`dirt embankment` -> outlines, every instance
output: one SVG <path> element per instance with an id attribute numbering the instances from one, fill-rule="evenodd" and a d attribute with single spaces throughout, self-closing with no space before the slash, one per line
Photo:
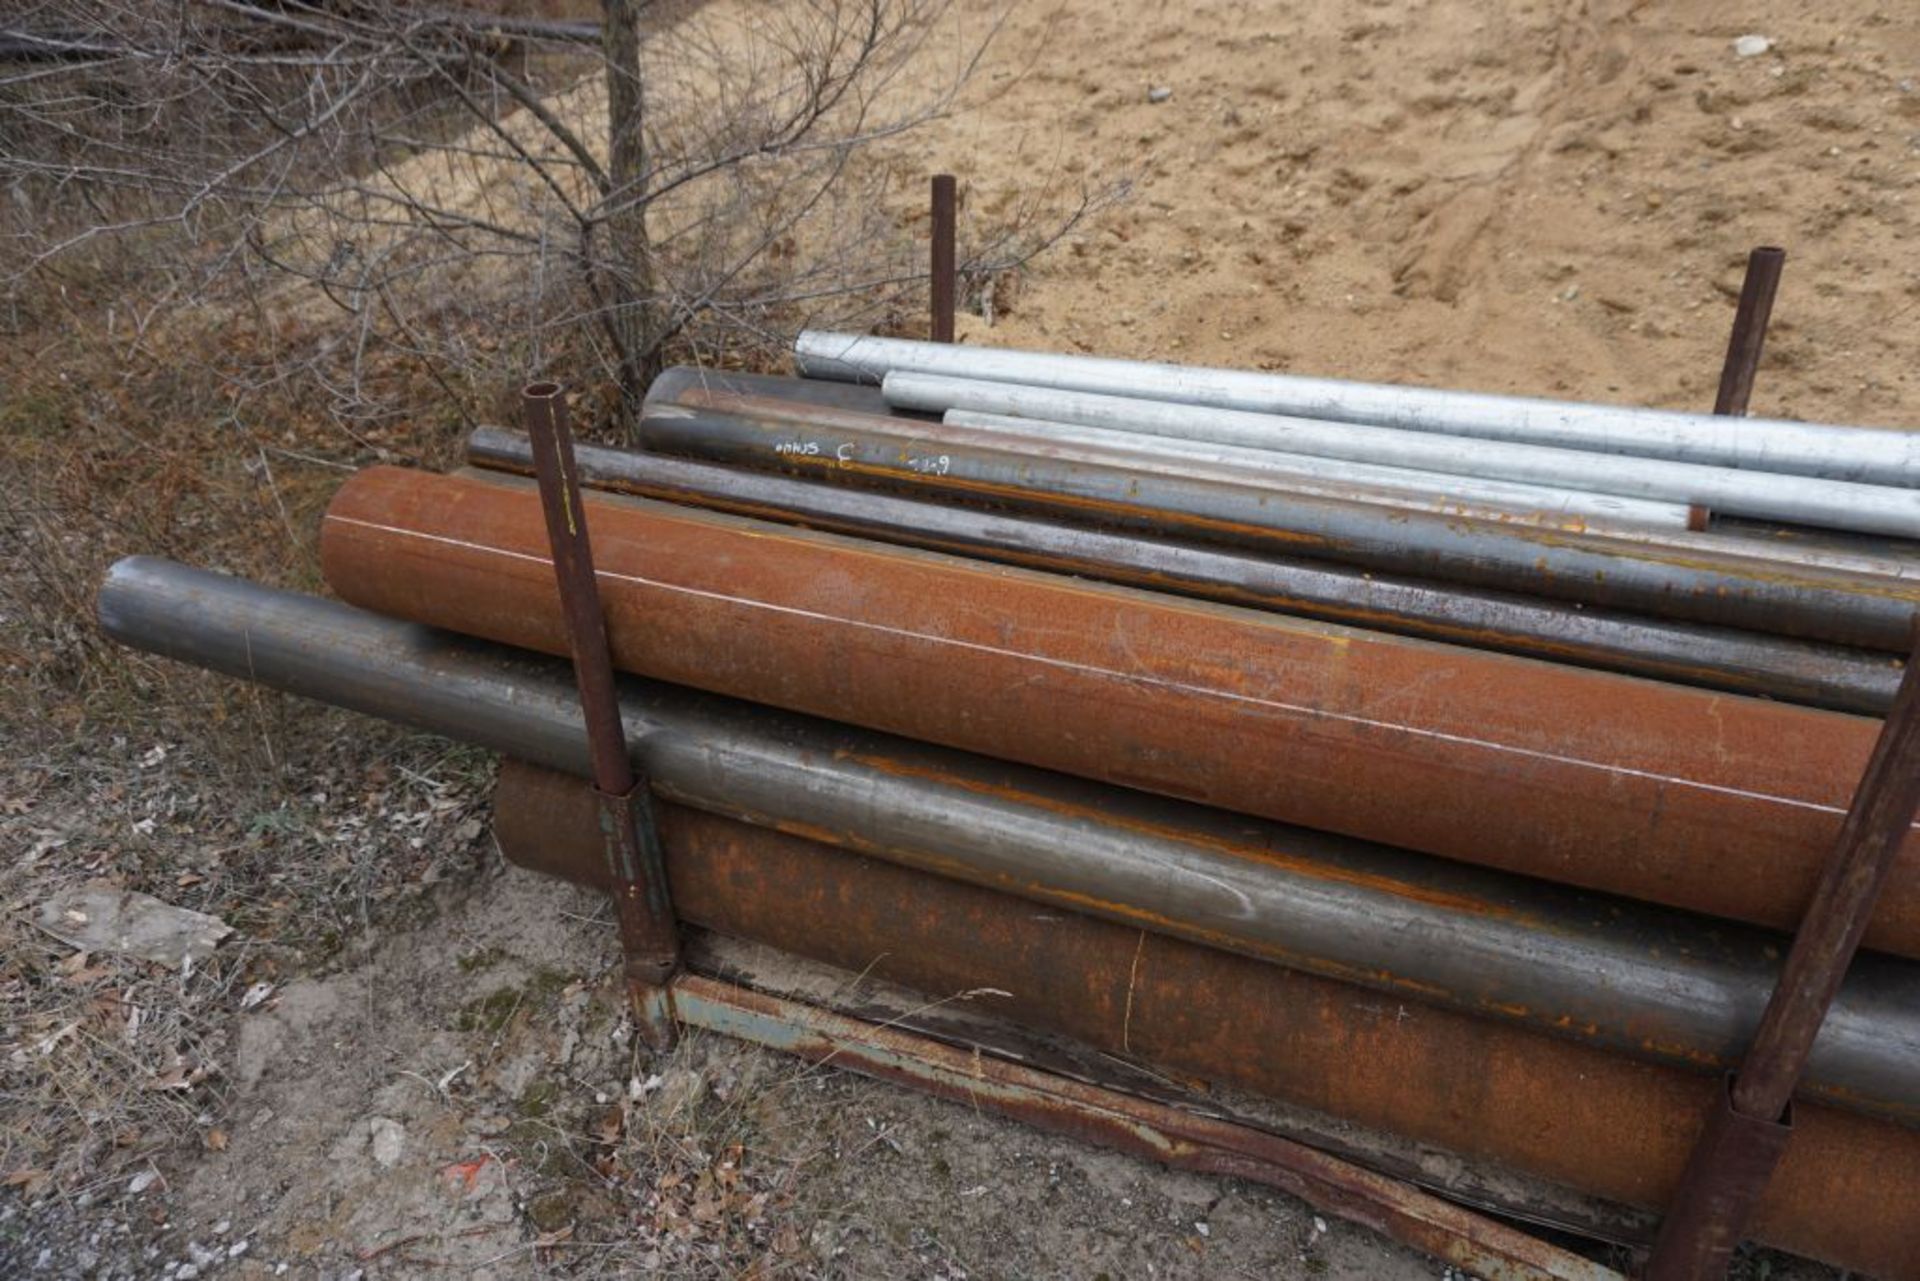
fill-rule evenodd
<path id="1" fill-rule="evenodd" d="M 1920 177 L 1920 13 L 1862 1 L 1825 6 L 1593 3 L 1504 5 L 1468 0 L 1326 6 L 1206 0 L 1191 5 L 1123 0 L 1107 5 L 1025 5 L 1003 36 L 971 111 L 914 138 L 911 161 L 960 173 L 974 209 L 999 210 L 1042 177 L 1137 178 L 1133 199 L 1031 271 L 978 341 L 1672 407 L 1709 409 L 1745 254 L 1755 244 L 1784 245 L 1790 256 L 1754 413 L 1904 426 L 1920 422 L 1920 392 L 1909 373 L 1920 307 L 1920 267 L 1911 254 Z M 1732 45 L 1747 33 L 1771 40 L 1767 52 L 1742 58 Z"/>

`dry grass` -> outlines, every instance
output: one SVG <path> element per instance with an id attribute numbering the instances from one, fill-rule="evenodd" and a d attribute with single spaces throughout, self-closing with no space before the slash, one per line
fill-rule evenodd
<path id="1" fill-rule="evenodd" d="M 37 1193 L 75 1195 L 126 1178 L 176 1141 L 206 1142 L 221 1126 L 226 1029 L 245 989 L 324 959 L 347 937 L 471 854 L 490 763 L 476 753 L 276 696 L 111 646 L 94 627 L 92 597 L 107 564 L 130 552 L 167 555 L 295 588 L 316 586 L 312 530 L 337 477 L 374 457 L 446 462 L 461 430 L 437 383 L 390 350 L 369 361 L 394 410 L 354 425 L 296 381 L 271 377 L 280 337 L 237 324 L 200 335 L 130 327 L 126 317 L 165 299 L 141 295 L 156 277 L 118 254 L 65 273 L 58 288 L 17 300 L 0 364 L 0 459 L 7 476 L 0 528 L 0 728 L 8 745 L 0 776 L 0 1090 L 0 1174 Z M 33 908 L 63 886 L 102 880 L 225 918 L 241 935 L 203 968 L 185 975 L 120 957 L 80 955 L 32 926 Z"/>
<path id="2" fill-rule="evenodd" d="M 436 360 L 347 316 L 293 318 L 253 304 L 247 290 L 184 300 L 178 282 L 200 275 L 184 238 L 157 232 L 63 260 L 38 290 L 11 297 L 0 356 L 0 461 L 8 473 L 0 519 L 0 723 L 8 745 L 0 777 L 0 1020 L 0 1177 L 40 1206 L 84 1207 L 188 1153 L 221 1145 L 232 1124 L 232 1033 L 246 993 L 340 964 L 348 942 L 404 925 L 428 909 L 437 880 L 470 872 L 488 848 L 480 823 L 492 762 L 475 752 L 135 653 L 107 642 L 95 627 L 92 598 L 107 566 L 127 553 L 161 555 L 299 590 L 320 590 L 314 541 L 321 512 L 341 476 L 375 461 L 447 467 L 473 423 L 508 417 L 518 379 L 528 369 L 596 368 L 591 335 L 510 339 L 479 308 L 447 307 L 437 335 L 460 334 L 462 360 Z M 540 1248 L 568 1268 L 610 1275 L 654 1257 L 695 1275 L 788 1270 L 795 1240 L 771 1226 L 800 1157 L 758 1158 L 735 1110 L 708 1091 L 681 1110 L 634 1107 L 612 1146 L 584 1113 L 516 1129 L 517 1169 L 568 1173 L 524 1188 L 526 1204 L 585 1187 L 619 1212 Z M 238 936 L 190 975 L 118 957 L 79 955 L 32 925 L 34 907 L 65 887 L 92 881 L 138 891 L 227 920 Z M 766 366 L 772 348 L 732 350 L 730 364 Z M 604 408 L 586 429 L 616 431 Z M 588 406 L 616 403 L 589 385 Z"/>

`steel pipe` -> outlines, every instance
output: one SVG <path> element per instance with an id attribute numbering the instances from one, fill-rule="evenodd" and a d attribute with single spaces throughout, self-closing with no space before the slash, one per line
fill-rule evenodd
<path id="1" fill-rule="evenodd" d="M 1708 535 L 1706 510 L 1674 503 L 1654 503 L 1656 519 L 1619 519 L 1625 510 L 1599 511 L 1583 532 L 1687 551 L 1702 551 L 1853 574 L 1920 580 L 1920 564 L 1908 553 L 1891 553 L 1883 540 L 1758 520 L 1720 519 Z M 949 409 L 940 419 L 949 426 L 1020 436 L 1022 448 L 1039 441 L 1064 446 L 1118 447 L 1128 440 L 1153 443 L 1135 447 L 1135 451 L 1165 451 L 1164 436 L 1136 436 L 1073 423 L 1053 423 L 998 413 L 976 413 L 970 409 Z M 1321 465 L 1331 474 L 1356 465 L 1335 459 L 1313 459 L 1302 452 L 1300 459 Z M 1604 501 L 1639 501 L 1608 494 L 1566 494 L 1576 501 L 1590 497 Z M 1524 491 L 1554 493 L 1539 486 L 1516 486 Z M 849 382 L 831 382 L 815 386 L 855 386 Z M 1234 449 L 1237 453 L 1264 453 L 1259 449 Z M 1232 446 L 1213 446 L 1205 452 L 1224 451 Z M 1414 472 L 1443 479 L 1440 472 Z"/>
<path id="2" fill-rule="evenodd" d="M 1881 714 L 1890 703 L 1902 669 L 1892 656 L 1597 610 L 1577 610 L 1516 594 L 1450 587 L 1268 556 L 1256 556 L 801 481 L 637 451 L 582 445 L 577 448 L 582 483 L 607 490 L 922 547 L 1381 630 L 1844 711 Z M 522 434 L 482 426 L 469 436 L 465 452 L 469 464 L 522 476 L 531 475 L 531 448 Z"/>
<path id="3" fill-rule="evenodd" d="M 1650 527 L 1609 522 L 1606 536 L 1663 543 L 1692 550 L 1777 560 L 1853 574 L 1920 577 L 1920 544 L 1901 544 L 1835 531 L 1726 517 L 1714 521 L 1712 534 L 1668 534 Z M 712 391 L 919 421 L 939 421 L 943 416 L 889 407 L 877 386 L 780 376 L 721 373 L 676 366 L 663 373 L 648 390 L 648 404 L 682 404 L 691 394 Z M 968 415 L 968 411 L 954 411 L 958 415 L 1022 424 L 1026 433 L 1095 430 L 992 415 Z"/>
<path id="4" fill-rule="evenodd" d="M 1182 474 L 1217 475 L 1247 483 L 1268 483 L 1287 489 L 1306 481 L 1323 480 L 1424 496 L 1438 496 L 1489 510 L 1585 517 L 1591 530 L 1620 524 L 1675 529 L 1704 529 L 1708 513 L 1688 505 L 1367 463 L 1359 461 L 1195 441 L 970 410 L 946 410 L 941 418 L 945 424 L 1005 437 L 1010 447 L 1029 448 L 1042 440 L 1050 445 L 1108 451 L 1134 460 L 1139 468 Z M 1197 464 L 1201 471 L 1183 470 Z"/>
<path id="5" fill-rule="evenodd" d="M 1057 1074 L 971 1047 L 958 1047 L 885 1023 L 849 1018 L 830 1009 L 688 974 L 675 983 L 675 1004 L 684 1022 L 817 1063 L 902 1085 L 969 1108 L 989 1110 L 1042 1130 L 1174 1168 L 1261 1183 L 1470 1272 L 1502 1281 L 1627 1281 L 1623 1274 L 1574 1252 L 1319 1150 L 1258 1130 Z"/>
<path id="6" fill-rule="evenodd" d="M 719 393 L 689 392 L 680 404 L 648 408 L 640 427 L 651 449 L 849 484 L 882 485 L 904 492 L 938 495 L 1160 536 L 1173 535 L 1288 557 L 1306 557 L 1404 575 L 1542 596 L 1657 616 L 1904 654 L 1920 598 L 1920 583 L 1802 563 L 1733 555 L 1699 546 L 1597 536 L 1264 490 L 1258 486 L 1143 472 L 1062 447 L 1014 449 L 988 434 Z"/>
<path id="7" fill-rule="evenodd" d="M 1569 532 L 1625 535 L 1658 529 L 1681 530 L 1695 519 L 1686 506 L 1599 495 L 1577 495 L 1544 487 L 1455 478 L 1397 468 L 1371 468 L 1343 462 L 1255 450 L 1205 451 L 1188 446 L 1178 457 L 1140 445 L 1156 438 L 1072 428 L 1082 439 L 1055 439 L 1031 424 L 1017 438 L 1005 429 L 948 428 L 944 433 L 1012 458 L 1018 475 L 1021 461 L 1091 465 L 1132 476 L 1136 491 L 1142 478 L 1232 486 L 1277 501 L 1305 498 L 1391 508 L 1388 519 L 1407 512 Z M 804 408 L 783 399 L 739 398 L 727 393 L 688 389 L 672 403 L 649 408 L 641 437 L 675 452 L 700 452 L 682 440 L 687 429 L 679 421 L 714 410 L 737 410 L 804 427 L 823 422 L 874 432 L 909 449 L 939 422 L 903 414 L 877 418 L 841 414 L 826 406 Z M 941 477 L 968 464 L 941 462 L 946 453 L 921 455 L 895 450 L 890 459 L 897 472 Z M 801 462 L 818 454 L 818 442 L 803 439 L 773 444 L 773 453 L 794 454 Z M 836 451 L 835 463 L 860 462 L 860 458 Z M 728 447 L 718 442 L 706 448 L 719 455 Z"/>
<path id="8" fill-rule="evenodd" d="M 1178 1079 L 1042 1028 L 1024 1027 L 976 1008 L 971 1000 L 933 1000 L 902 986 L 807 959 L 752 940 L 695 928 L 688 931 L 688 967 L 697 973 L 723 977 L 763 993 L 819 1003 L 835 1011 L 926 1036 L 975 1054 L 1003 1059 L 1287 1139 L 1438 1194 L 1461 1206 L 1631 1251 L 1651 1245 L 1660 1222 L 1658 1213 L 1582 1193 L 1496 1162 L 1468 1162 L 1433 1145 L 1212 1080 Z M 528 775 L 565 787 L 565 777 L 503 757 L 499 763 L 494 794 L 495 811 L 517 805 Z M 497 844 L 507 825 L 496 822 L 496 845 L 511 863 L 519 854 Z"/>
<path id="9" fill-rule="evenodd" d="M 672 366 L 661 372 L 649 385 L 643 403 L 650 406 L 676 403 L 690 392 L 708 391 L 742 395 L 776 397 L 794 402 L 885 416 L 894 413 L 877 386 L 825 381 L 734 371 L 713 370 L 690 366 Z"/>
<path id="10" fill-rule="evenodd" d="M 1686 550 L 1783 561 L 1805 567 L 1819 567 L 1843 573 L 1920 578 L 1920 555 L 1907 549 L 1920 546 L 1808 527 L 1727 517 L 1715 520 L 1712 534 L 1664 530 L 1638 521 L 1600 520 L 1587 527 L 1612 537 L 1669 545 Z M 889 407 L 877 386 L 768 375 L 724 374 L 677 366 L 663 373 L 648 390 L 647 403 L 654 405 L 700 403 L 701 394 L 711 392 L 785 402 L 790 414 L 798 404 L 925 422 L 964 418 L 1016 430 L 1044 441 L 1064 432 L 1093 432 L 1099 429 L 963 411 L 942 415 Z M 1688 508 L 1687 523 L 1698 528 L 1709 514 L 1704 509 Z M 1587 495 L 1611 503 L 1640 502 L 1611 495 Z M 1340 460 L 1314 459 L 1319 467 L 1340 466 Z M 1551 493 L 1541 487 L 1523 488 Z"/>
<path id="11" fill-rule="evenodd" d="M 1758 923 L 1792 925 L 1812 891 L 1878 727 L 1869 720 L 1359 631 L 635 500 L 611 503 L 593 496 L 585 506 L 604 537 L 599 568 L 616 665 L 638 674 L 1247 813 Z M 479 480 L 373 467 L 344 483 L 322 523 L 321 564 L 330 587 L 361 607 L 548 653 L 565 653 L 536 495 Z M 1912 841 L 1878 921 L 1876 947 L 1920 952 L 1920 840 Z"/>
<path id="12" fill-rule="evenodd" d="M 1358 424 L 1372 424 L 1452 436 L 1541 444 L 1588 451 L 1890 486 L 1920 486 L 1920 437 L 1906 431 L 1747 418 L 1736 420 L 1695 413 L 1573 403 L 1479 393 L 1014 350 L 945 345 L 807 330 L 795 340 L 795 366 L 807 377 L 878 383 L 890 371 L 913 372 Z"/>
<path id="13" fill-rule="evenodd" d="M 1711 1110 L 1664 1221 L 1647 1269 L 1647 1281 L 1713 1281 L 1726 1275 L 1735 1249 L 1791 1137 L 1791 1100 L 1805 1071 L 1811 1048 L 1854 961 L 1865 924 L 1920 805 L 1920 660 L 1910 657 L 1899 694 L 1885 722 L 1842 829 L 1757 1028 L 1724 1097 Z"/>
<path id="14" fill-rule="evenodd" d="M 984 1013 L 1074 1037 L 1098 1051 L 1206 1083 L 1225 1083 L 1440 1147 L 1474 1163 L 1497 1163 L 1612 1201 L 1647 1207 L 1664 1205 L 1677 1181 L 1698 1119 L 1720 1083 L 1710 1076 L 1628 1060 L 1504 1024 L 1422 1005 L 1072 912 L 1037 913 L 1017 898 L 678 807 L 662 814 L 675 899 L 691 919 L 715 930 L 915 989 L 937 1002 L 959 997 Z M 1754 1236 L 1771 1244 L 1889 1279 L 1920 1276 L 1920 1132 L 1812 1104 L 1799 1105 L 1795 1138 L 1753 1225 Z M 564 875 L 593 867 L 577 785 L 504 770 L 495 832 L 507 857 Z"/>
<path id="15" fill-rule="evenodd" d="M 1737 1054 L 1766 1000 L 1780 940 L 1763 933 L 1512 877 L 1077 781 L 655 684 L 626 682 L 621 706 L 639 757 L 662 797 L 1037 900 L 1376 988 L 1401 997 L 1454 1006 L 1631 1054 L 1712 1070 Z M 114 568 L 100 594 L 101 625 L 117 640 L 243 678 L 445 734 L 573 774 L 588 771 L 584 734 L 563 666 L 354 609 L 138 557 Z M 1818 1044 L 1809 1095 L 1920 1120 L 1920 965 L 1872 956 L 1861 960 Z M 609 884 L 604 862 L 569 877 Z"/>
<path id="16" fill-rule="evenodd" d="M 1695 505 L 1717 512 L 1912 539 L 1920 536 L 1920 490 L 1586 451 L 1532 443 L 1489 440 L 1391 428 L 903 372 L 887 373 L 882 390 L 892 405 L 932 412 L 955 408 L 1065 422 L 1113 430 L 1305 454 L 1556 487 L 1576 488 Z"/>
<path id="17" fill-rule="evenodd" d="M 1640 509 L 1608 508 L 1600 504 L 1635 501 L 1612 496 L 1549 490 L 1539 486 L 1514 486 L 1521 494 L 1558 494 L 1575 505 L 1562 508 L 1570 513 L 1588 512 L 1596 518 L 1586 526 L 1586 532 L 1673 548 L 1760 559 L 1851 574 L 1920 579 L 1920 560 L 1890 551 L 1886 541 L 1821 530 L 1736 519 L 1720 520 L 1711 534 L 1705 533 L 1707 514 L 1704 509 L 1654 503 Z M 1137 435 L 1065 423 L 964 410 L 950 410 L 939 416 L 946 425 L 1016 438 L 1021 449 L 1047 445 L 1124 449 L 1171 458 L 1238 460 L 1245 454 L 1254 465 L 1265 451 L 1201 445 L 1172 438 Z M 1299 455 L 1286 458 L 1317 466 L 1333 477 L 1344 468 L 1363 465 Z M 1438 481 L 1443 492 L 1448 479 L 1440 473 L 1405 472 Z M 1366 482 L 1387 487 L 1399 482 L 1391 475 L 1382 480 Z M 1385 474 L 1404 471 L 1396 468 L 1368 468 Z M 778 389 L 770 387 L 754 394 L 778 395 Z M 814 384 L 849 387 L 854 384 Z"/>

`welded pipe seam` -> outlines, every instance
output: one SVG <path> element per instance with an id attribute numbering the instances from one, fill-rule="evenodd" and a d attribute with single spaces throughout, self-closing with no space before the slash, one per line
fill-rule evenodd
<path id="1" fill-rule="evenodd" d="M 1724 626 L 1905 654 L 1913 632 L 1920 586 L 1890 574 L 1853 573 L 1809 563 L 1744 556 L 1715 548 L 1707 536 L 1668 532 L 1655 541 L 1545 529 L 1300 494 L 1280 495 L 1243 482 L 1193 478 L 1127 466 L 1108 451 L 1046 444 L 1015 449 L 989 432 L 799 406 L 763 398 L 692 392 L 676 404 L 647 407 L 640 425 L 641 442 L 650 450 L 831 481 L 995 503 L 1028 512 L 1159 536 L 1174 533 L 1202 541 Z"/>
<path id="2" fill-rule="evenodd" d="M 640 451 L 581 444 L 577 451 L 583 483 L 602 488 L 939 550 L 991 557 L 1013 563 L 1400 633 L 1851 712 L 1879 714 L 1889 705 L 1901 671 L 1897 659 L 1865 651 L 1547 603 L 1533 598 L 1418 582 L 1326 566 L 1138 537 L 712 465 Z M 482 426 L 470 434 L 465 451 L 470 464 L 522 476 L 530 474 L 531 451 L 523 434 Z"/>
<path id="3" fill-rule="evenodd" d="M 1751 418 L 1730 420 L 1706 414 L 1568 402 L 1429 388 L 962 345 L 937 349 L 934 344 L 823 331 L 803 331 L 795 341 L 795 364 L 807 377 L 878 383 L 889 371 L 909 371 L 1316 419 L 1369 424 L 1466 437 L 1535 443 L 1592 451 L 1891 486 L 1920 486 L 1920 439 L 1908 431 Z"/>
<path id="4" fill-rule="evenodd" d="M 1704 506 L 1718 512 L 1912 539 L 1920 536 L 1920 490 L 1575 450 L 1547 445 L 1446 436 L 1374 425 L 1345 423 L 895 371 L 883 380 L 883 394 L 896 406 L 937 412 L 956 408 L 1253 448 L 1262 448 L 1541 485 L 1576 488 Z"/>
<path id="5" fill-rule="evenodd" d="M 1163 795 L 1740 920 L 1790 928 L 1803 907 L 1873 741 L 1872 721 L 1366 632 L 640 500 L 590 505 L 609 533 L 605 568 L 631 577 L 603 582 L 615 660 L 625 671 Z M 342 484 L 321 527 L 321 567 L 332 589 L 361 607 L 555 655 L 565 653 L 537 503 L 526 489 L 376 466 Z M 1874 917 L 1871 946 L 1920 957 L 1920 840 L 1912 841 Z"/>
<path id="6" fill-rule="evenodd" d="M 596 579 L 657 590 L 684 597 L 739 606 L 748 610 L 804 619 L 965 653 L 982 654 L 1048 669 L 1091 677 L 1117 688 L 1147 686 L 1173 693 L 1338 723 L 1527 760 L 1567 766 L 1620 779 L 1646 780 L 1685 790 L 1766 803 L 1814 813 L 1843 815 L 1845 806 L 1620 764 L 1568 752 L 1544 751 L 1494 739 L 1335 710 L 1294 701 L 1261 697 L 1200 684 L 952 637 L 937 631 L 874 622 L 842 614 L 791 606 L 754 597 L 699 588 L 640 574 L 596 567 Z M 550 560 L 538 554 L 330 512 L 324 519 L 330 524 L 366 530 L 398 539 L 433 544 L 523 564 L 550 567 Z"/>
<path id="7" fill-rule="evenodd" d="M 1647 1058 L 1713 1069 L 1737 1054 L 1767 995 L 1778 945 L 1775 936 L 1700 918 L 1168 801 L 649 682 L 625 681 L 621 705 L 645 768 L 663 797 L 733 818 L 797 833 L 918 868 L 1416 999 L 1444 1003 Z M 584 732 L 564 664 L 160 561 L 134 557 L 116 564 L 99 594 L 101 625 L 114 639 L 232 675 L 452 736 L 580 775 L 588 769 Z M 1920 963 L 1862 956 L 1817 1043 L 1809 1094 L 1920 1122 Z"/>

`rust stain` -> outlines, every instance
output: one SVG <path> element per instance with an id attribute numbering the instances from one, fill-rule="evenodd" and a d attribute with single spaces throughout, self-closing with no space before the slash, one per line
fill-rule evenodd
<path id="1" fill-rule="evenodd" d="M 1708 1072 L 1637 1062 L 1574 1041 L 1422 1003 L 1400 1006 L 1378 992 L 1069 912 L 1037 915 L 1018 898 L 664 803 L 660 826 L 676 901 L 688 922 L 910 987 L 931 997 L 992 987 L 994 1015 L 1069 1035 L 1100 1051 L 1139 1058 L 1176 1077 L 1226 1083 L 1427 1143 L 1471 1161 L 1503 1165 L 1616 1201 L 1657 1209 L 1670 1197 L 1717 1079 Z M 1768 1243 L 1875 1276 L 1920 1275 L 1920 1130 L 1805 1101 L 1796 1108 L 1796 1136 L 1755 1219 L 1754 1234 Z M 511 860 L 593 882 L 603 876 L 584 785 L 517 765 L 503 771 L 496 822 L 502 848 Z"/>
<path id="2" fill-rule="evenodd" d="M 1789 927 L 1801 912 L 1873 739 L 1874 721 L 1172 598 L 682 509 L 590 501 L 614 660 L 626 670 L 741 698 L 1298 825 L 1758 923 Z M 374 467 L 342 487 L 322 531 L 322 561 L 329 584 L 351 604 L 550 653 L 566 652 L 536 503 L 528 493 L 483 482 Z M 1920 956 L 1920 843 L 1909 838 L 1876 919 L 1869 946 Z M 1717 716 L 1725 732 L 1700 732 Z"/>

